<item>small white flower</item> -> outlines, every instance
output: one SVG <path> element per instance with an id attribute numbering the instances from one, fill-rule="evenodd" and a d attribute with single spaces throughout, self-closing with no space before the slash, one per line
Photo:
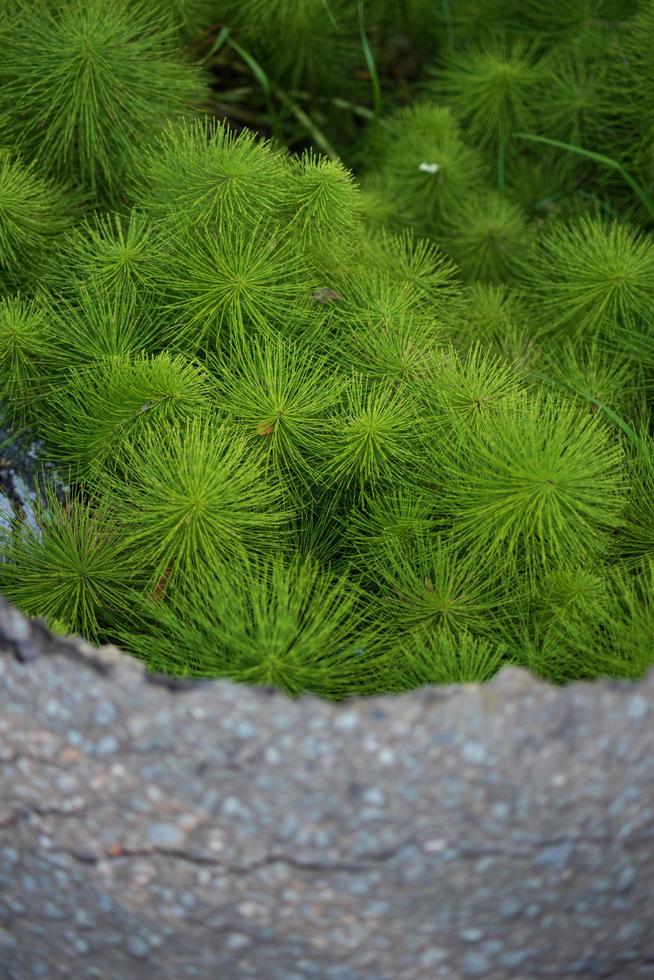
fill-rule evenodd
<path id="1" fill-rule="evenodd" d="M 431 174 L 436 174 L 440 168 L 440 164 L 434 163 L 422 162 L 419 166 L 419 171 Z"/>

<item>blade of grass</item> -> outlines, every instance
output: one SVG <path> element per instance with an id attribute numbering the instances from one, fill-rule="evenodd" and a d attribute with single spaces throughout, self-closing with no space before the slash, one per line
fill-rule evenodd
<path id="1" fill-rule="evenodd" d="M 251 55 L 237 42 L 233 38 L 228 37 L 229 46 L 240 56 L 250 69 L 266 95 L 270 96 L 271 90 L 270 82 L 265 71 L 252 55 Z"/>
<path id="2" fill-rule="evenodd" d="M 362 118 L 369 120 L 375 120 L 375 114 L 366 107 L 353 103 L 339 97 L 331 97 L 329 100 L 335 107 L 345 109 Z"/>
<path id="3" fill-rule="evenodd" d="M 227 42 L 234 52 L 240 57 L 250 70 L 261 87 L 266 99 L 269 119 L 272 132 L 275 137 L 279 142 L 283 142 L 283 137 L 280 118 L 274 108 L 272 98 L 272 89 L 270 81 L 265 71 L 259 63 L 252 55 L 229 35 Z"/>
<path id="4" fill-rule="evenodd" d="M 329 158 L 335 161 L 340 160 L 340 157 L 327 138 L 314 121 L 289 95 L 277 87 L 274 87 L 274 94 L 289 108 L 296 118 L 310 134 L 313 140 L 323 151 Z"/>
<path id="5" fill-rule="evenodd" d="M 200 65 L 206 65 L 220 50 L 228 40 L 230 33 L 229 27 L 224 26 L 220 31 L 216 39 L 207 53 L 202 57 L 198 63 Z"/>
<path id="6" fill-rule="evenodd" d="M 340 30 L 340 26 L 336 20 L 329 3 L 328 0 L 321 0 L 322 5 L 332 25 L 336 30 Z"/>
<path id="7" fill-rule="evenodd" d="M 654 200 L 647 192 L 622 166 L 619 162 L 603 154 L 580 147 L 576 145 L 533 134 L 514 133 L 517 138 L 550 146 L 556 148 L 562 149 L 600 164 L 616 171 L 628 185 L 638 198 L 653 222 L 654 222 Z"/>
<path id="8" fill-rule="evenodd" d="M 442 8 L 445 21 L 448 47 L 452 50 L 454 47 L 454 34 L 451 10 L 449 0 L 442 0 Z"/>
<path id="9" fill-rule="evenodd" d="M 381 115 L 381 110 L 382 98 L 380 81 L 374 56 L 367 38 L 365 28 L 364 5 L 364 0 L 358 0 L 358 6 L 359 24 L 361 43 L 367 67 L 370 73 L 373 90 L 374 117 L 377 122 Z"/>
<path id="10" fill-rule="evenodd" d="M 623 432 L 635 447 L 639 445 L 639 439 L 634 430 L 616 413 L 606 405 L 572 385 L 568 383 L 559 381 L 540 374 L 537 372 L 529 372 L 529 376 L 544 383 L 556 386 L 564 389 L 568 389 L 595 406 L 605 414 L 607 418 Z"/>

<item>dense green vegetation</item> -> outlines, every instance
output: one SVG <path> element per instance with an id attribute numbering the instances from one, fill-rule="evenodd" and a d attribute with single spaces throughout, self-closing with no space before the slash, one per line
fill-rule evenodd
<path id="1" fill-rule="evenodd" d="M 0 0 L 0 405 L 12 427 L 39 437 L 71 488 L 65 501 L 49 490 L 38 505 L 38 528 L 17 519 L 0 533 L 0 592 L 54 628 L 121 645 L 159 671 L 276 685 L 293 697 L 307 691 L 329 699 L 407 690 L 422 684 L 488 680 L 504 663 L 523 665 L 556 683 L 599 676 L 638 677 L 654 662 L 654 447 L 652 425 L 654 350 L 654 1 L 375 0 Z"/>

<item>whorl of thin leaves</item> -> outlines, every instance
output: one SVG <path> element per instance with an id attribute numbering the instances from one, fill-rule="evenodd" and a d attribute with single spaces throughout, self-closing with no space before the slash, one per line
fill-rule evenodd
<path id="1" fill-rule="evenodd" d="M 356 230 L 360 214 L 359 192 L 351 172 L 340 163 L 307 151 L 295 164 L 295 179 L 290 199 L 291 227 L 297 231 L 302 241 L 308 246 L 319 246 L 320 250 L 332 250 L 336 247 L 342 247 L 351 240 Z"/>
<path id="2" fill-rule="evenodd" d="M 504 141 L 515 131 L 530 129 L 533 112 L 533 94 L 542 70 L 533 46 L 520 39 L 512 43 L 500 38 L 493 38 L 482 45 L 464 49 L 451 49 L 446 52 L 442 69 L 428 90 L 434 100 L 448 106 L 462 123 L 468 138 L 483 146 L 495 146 Z"/>
<path id="3" fill-rule="evenodd" d="M 41 362 L 51 349 L 47 339 L 48 327 L 44 309 L 34 300 L 27 299 L 18 293 L 0 299 L 0 401 L 10 410 L 15 420 L 31 414 L 32 404 L 40 390 Z"/>
<path id="4" fill-rule="evenodd" d="M 398 282 L 396 277 L 388 271 L 372 267 L 355 266 L 346 270 L 334 281 L 338 298 L 329 307 L 330 317 L 338 331 L 350 332 L 366 324 L 375 322 L 383 326 L 394 319 L 417 318 L 420 314 L 420 309 L 416 302 L 415 290 L 410 282 Z"/>
<path id="5" fill-rule="evenodd" d="M 356 330 L 336 332 L 333 338 L 333 359 L 335 364 L 349 367 L 378 381 L 393 384 L 410 384 L 430 376 L 439 361 L 438 355 L 445 333 L 445 327 L 426 315 L 399 312 L 384 319 L 372 317 L 368 320 L 357 324 Z"/>
<path id="6" fill-rule="evenodd" d="M 249 452 L 246 440 L 220 419 L 208 416 L 164 424 L 156 420 L 129 439 L 125 448 L 129 480 L 108 476 L 104 484 L 110 488 L 115 510 L 122 523 L 126 540 L 150 573 L 155 596 L 163 594 L 171 584 L 208 573 L 237 575 L 249 555 L 266 553 L 281 540 L 282 527 L 289 515 L 281 508 L 279 484 L 267 479 L 262 466 Z"/>
<path id="7" fill-rule="evenodd" d="M 638 169 L 644 168 L 650 181 L 654 170 L 652 163 L 651 152 L 654 145 L 654 94 L 651 77 L 651 66 L 654 55 L 654 1 L 643 0 L 620 33 L 616 50 L 607 62 L 608 67 L 605 90 L 607 103 L 603 121 L 607 130 L 606 138 L 610 150 L 614 148 L 629 165 Z"/>
<path id="8" fill-rule="evenodd" d="M 514 30 L 531 35 L 535 33 L 550 44 L 560 41 L 570 42 L 581 38 L 590 33 L 597 47 L 599 33 L 609 33 L 616 28 L 618 22 L 632 13 L 633 5 L 629 0 L 570 0 L 560 0 L 554 8 L 537 0 L 523 0 L 518 6 L 510 1 L 508 5 Z"/>
<path id="9" fill-rule="evenodd" d="M 88 477 L 106 469 L 122 469 L 130 442 L 139 431 L 157 422 L 171 425 L 178 421 L 205 414 L 209 407 L 209 380 L 205 372 L 185 358 L 164 352 L 155 356 L 139 355 L 133 357 L 122 355 L 103 357 L 87 366 L 72 368 L 61 383 L 53 386 L 39 412 L 39 430 L 59 459 L 77 468 L 80 476 Z"/>
<path id="10" fill-rule="evenodd" d="M 65 290 L 75 283 L 100 291 L 101 295 L 111 291 L 120 294 L 129 286 L 140 292 L 147 291 L 151 286 L 153 272 L 162 243 L 158 239 L 149 218 L 133 208 L 126 216 L 118 213 L 96 213 L 78 226 L 60 243 L 58 284 Z"/>
<path id="11" fill-rule="evenodd" d="M 632 417 L 644 389 L 643 370 L 628 357 L 621 356 L 593 337 L 581 347 L 573 338 L 565 338 L 558 343 L 550 342 L 542 352 L 537 367 L 537 377 L 546 377 L 557 383 L 560 394 L 571 398 L 587 411 L 599 412 L 599 404 L 628 417 Z"/>
<path id="12" fill-rule="evenodd" d="M 605 611 L 608 605 L 608 585 L 606 579 L 596 572 L 582 567 L 563 567 L 545 573 L 536 585 L 532 587 L 530 599 L 530 611 L 537 635 L 541 637 L 556 630 L 564 643 L 563 634 L 568 623 L 585 618 L 586 622 L 595 622 Z"/>
<path id="13" fill-rule="evenodd" d="M 416 304 L 442 316 L 451 308 L 458 311 L 457 302 L 461 299 L 462 291 L 458 268 L 435 242 L 417 236 L 406 228 L 396 234 L 384 227 L 375 234 L 366 236 L 361 243 L 362 259 L 366 266 L 380 271 L 388 275 L 392 281 L 405 288 L 409 286 Z"/>
<path id="14" fill-rule="evenodd" d="M 404 691 L 427 685 L 480 684 L 490 680 L 508 660 L 508 649 L 500 642 L 475 635 L 465 630 L 459 630 L 455 636 L 446 628 L 430 628 L 418 627 L 402 637 L 394 665 L 397 677 L 402 679 Z"/>
<path id="15" fill-rule="evenodd" d="M 512 154 L 509 166 L 505 168 L 505 192 L 507 199 L 520 206 L 536 224 L 536 229 L 565 220 L 575 219 L 581 216 L 605 217 L 599 208 L 596 195 L 589 194 L 580 183 L 587 167 L 584 159 L 572 153 L 566 153 L 538 144 L 536 152 L 528 150 L 537 144 L 515 140 L 525 147 L 524 152 Z"/>
<path id="16" fill-rule="evenodd" d="M 516 272 L 528 259 L 533 247 L 534 239 L 533 229 L 521 208 L 496 191 L 482 194 L 470 194 L 455 210 L 447 224 L 440 240 L 444 248 L 455 261 L 467 279 L 495 283 L 513 279 Z"/>
<path id="17" fill-rule="evenodd" d="M 313 471 L 327 424 L 328 414 L 334 410 L 345 382 L 324 360 L 303 346 L 296 345 L 279 337 L 241 345 L 230 351 L 229 355 L 211 362 L 211 369 L 216 381 L 216 400 L 222 411 L 232 418 L 240 434 L 248 438 L 259 453 L 279 469 L 306 479 Z"/>
<path id="18" fill-rule="evenodd" d="M 323 457 L 322 475 L 332 488 L 351 489 L 356 493 L 363 495 L 407 480 L 416 460 L 417 442 L 413 434 L 416 426 L 415 406 L 406 393 L 394 392 L 355 373 L 347 387 L 343 409 L 328 419 L 320 452 Z"/>
<path id="19" fill-rule="evenodd" d="M 168 252 L 162 261 L 159 277 L 160 287 L 166 299 L 165 310 L 174 323 L 172 341 L 177 346 L 195 351 L 202 346 L 214 349 L 223 343 L 242 342 L 243 337 L 255 333 L 269 334 L 275 329 L 290 336 L 299 332 L 310 316 L 309 298 L 316 283 L 292 240 L 268 221 L 244 227 L 237 222 L 224 222 L 213 232 L 195 231 L 181 225 L 171 237 Z"/>
<path id="20" fill-rule="evenodd" d="M 482 187 L 484 168 L 479 152 L 464 143 L 457 122 L 448 108 L 426 101 L 397 111 L 386 120 L 386 126 L 376 132 L 373 144 L 373 166 L 391 181 L 396 213 L 404 224 L 411 225 L 421 233 L 429 234 L 438 229 L 455 205 L 467 194 Z"/>
<path id="21" fill-rule="evenodd" d="M 376 494 L 362 505 L 355 506 L 346 512 L 343 521 L 343 533 L 350 560 L 362 574 L 376 584 L 378 566 L 384 563 L 388 548 L 393 549 L 397 545 L 409 554 L 412 546 L 435 535 L 439 529 L 438 514 L 438 495 L 427 491 L 408 488 Z"/>
<path id="22" fill-rule="evenodd" d="M 120 182 L 145 141 L 159 130 L 169 118 L 187 114 L 191 105 L 199 106 L 206 97 L 201 75 L 176 48 L 170 29 L 154 16 L 150 4 L 124 0 L 63 0 L 55 4 L 23 2 L 19 14 L 4 37 L 0 111 L 18 149 L 37 160 L 43 168 L 80 183 L 91 192 L 120 196 Z"/>
<path id="23" fill-rule="evenodd" d="M 360 44 L 358 33 L 356 4 L 349 0 L 228 0 L 224 15 L 239 28 L 239 34 L 247 43 L 247 48 L 265 63 L 268 73 L 287 88 L 307 86 L 311 89 L 332 89 L 334 81 L 334 66 L 339 65 L 341 71 L 357 68 L 360 61 Z"/>
<path id="24" fill-rule="evenodd" d="M 247 130 L 237 132 L 224 123 L 199 119 L 170 125 L 146 150 L 136 169 L 134 195 L 139 204 L 157 218 L 178 223 L 183 219 L 189 224 L 209 231 L 220 221 L 224 223 L 268 216 L 279 217 L 280 208 L 287 206 L 294 185 L 291 167 L 282 154 Z"/>
<path id="25" fill-rule="evenodd" d="M 226 677 L 236 682 L 257 685 L 274 685 L 292 698 L 308 692 L 335 701 L 351 695 L 374 692 L 385 660 L 369 629 L 359 591 L 345 576 L 333 576 L 314 562 L 298 557 L 287 563 L 278 556 L 260 562 L 244 564 L 237 589 L 231 581 L 207 569 L 199 579 L 186 583 L 170 604 L 153 604 L 144 611 L 154 625 L 148 625 L 147 632 L 126 633 L 128 647 L 143 655 L 154 669 L 186 676 Z"/>
<path id="26" fill-rule="evenodd" d="M 44 266 L 52 265 L 51 249 L 71 226 L 74 215 L 73 203 L 64 190 L 43 176 L 33 164 L 26 164 L 0 148 L 0 292 L 4 284 L 10 287 L 24 283 L 32 276 L 43 273 Z"/>
<path id="27" fill-rule="evenodd" d="M 404 542 L 395 537 L 376 553 L 371 564 L 375 571 L 376 593 L 374 600 L 379 615 L 401 635 L 416 629 L 444 630 L 455 636 L 465 630 L 477 631 L 484 635 L 503 601 L 496 586 L 480 566 L 470 561 L 448 541 L 439 535 L 428 538 L 417 537 L 412 541 Z"/>
<path id="28" fill-rule="evenodd" d="M 559 619 L 537 644 L 530 646 L 526 663 L 534 672 L 555 683 L 567 683 L 572 680 L 607 677 L 640 680 L 652 664 L 651 638 L 654 633 L 654 562 L 649 560 L 638 575 L 618 568 L 609 578 L 606 601 L 595 604 L 594 615 L 590 615 L 587 603 L 580 604 L 576 615 Z"/>
<path id="29" fill-rule="evenodd" d="M 141 295 L 130 284 L 108 287 L 92 281 L 89 289 L 83 281 L 62 294 L 44 294 L 40 299 L 40 306 L 47 320 L 47 349 L 42 359 L 44 380 L 51 386 L 64 382 L 70 369 L 86 367 L 109 358 L 159 352 L 161 325 L 155 309 L 141 303 Z"/>
<path id="30" fill-rule="evenodd" d="M 635 451 L 628 458 L 628 474 L 630 491 L 624 517 L 624 526 L 621 530 L 617 543 L 620 554 L 631 567 L 638 567 L 649 561 L 654 561 L 654 441 L 651 436 L 642 433 Z"/>
<path id="31" fill-rule="evenodd" d="M 420 381 L 419 389 L 427 433 L 432 433 L 439 439 L 445 432 L 458 439 L 466 438 L 468 432 L 480 430 L 485 427 L 487 419 L 502 412 L 515 401 L 525 388 L 524 381 L 513 366 L 497 355 L 487 351 L 480 343 L 474 343 L 463 353 L 456 350 L 453 345 L 442 348 L 428 376 Z"/>
<path id="32" fill-rule="evenodd" d="M 607 547 L 607 533 L 619 526 L 625 499 L 622 471 L 623 450 L 599 417 L 547 394 L 527 394 L 500 413 L 487 415 L 483 425 L 469 430 L 465 440 L 451 441 L 441 462 L 451 503 L 455 537 L 463 546 L 512 575 L 523 569 L 529 576 L 566 563 L 584 564 Z"/>
<path id="33" fill-rule="evenodd" d="M 162 20 L 166 19 L 180 34 L 182 40 L 187 41 L 195 40 L 202 35 L 216 19 L 216 5 L 215 0 L 149 0 L 149 4 L 156 9 L 159 16 Z"/>
<path id="34" fill-rule="evenodd" d="M 539 83 L 534 102 L 537 106 L 538 120 L 537 131 L 552 138 L 582 146 L 596 146 L 601 138 L 600 130 L 606 110 L 606 90 L 607 58 L 598 56 L 597 51 L 580 50 L 577 45 L 570 44 L 548 61 Z"/>
<path id="35" fill-rule="evenodd" d="M 474 281 L 466 289 L 464 310 L 452 339 L 461 346 L 466 346 L 478 341 L 495 354 L 500 355 L 521 370 L 539 358 L 531 333 L 531 318 L 525 298 L 515 285 L 486 283 Z"/>
<path id="36" fill-rule="evenodd" d="M 90 639 L 97 639 L 108 620 L 117 615 L 124 617 L 127 611 L 125 600 L 126 590 L 135 580 L 123 537 L 105 506 L 98 507 L 78 500 L 60 501 L 52 488 L 48 488 L 43 500 L 36 505 L 37 526 L 22 522 L 14 530 L 0 532 L 3 560 L 0 564 L 0 589 L 6 597 L 20 606 L 28 615 L 42 617 L 47 621 L 65 625 L 70 632 L 81 633 Z"/>
<path id="37" fill-rule="evenodd" d="M 582 218 L 573 222 L 556 224 L 542 237 L 540 250 L 527 264 L 523 278 L 524 286 L 531 294 L 534 313 L 542 329 L 551 332 L 565 331 L 569 335 L 613 334 L 618 329 L 631 331 L 654 318 L 654 244 L 650 238 L 616 221 Z"/>
<path id="38" fill-rule="evenodd" d="M 395 183 L 390 173 L 374 170 L 362 174 L 359 181 L 361 206 L 365 224 L 371 231 L 376 232 L 387 230 L 400 231 L 405 229 L 405 215 L 398 207 L 395 199 L 396 191 Z"/>

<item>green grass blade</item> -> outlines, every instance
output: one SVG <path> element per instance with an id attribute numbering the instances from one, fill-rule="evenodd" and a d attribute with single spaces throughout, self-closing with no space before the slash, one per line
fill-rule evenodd
<path id="1" fill-rule="evenodd" d="M 634 192 L 647 212 L 650 218 L 654 221 L 654 200 L 642 186 L 625 170 L 619 162 L 608 156 L 576 145 L 533 134 L 514 133 L 517 138 L 539 143 L 570 152 L 600 164 L 616 171 Z"/>
<path id="2" fill-rule="evenodd" d="M 368 41 L 365 29 L 364 8 L 364 0 L 359 0 L 358 5 L 359 23 L 361 43 L 367 67 L 370 73 L 373 89 L 374 119 L 379 120 L 381 113 L 382 98 L 380 81 L 374 56 Z"/>
<path id="3" fill-rule="evenodd" d="M 311 136 L 316 145 L 333 161 L 339 161 L 340 157 L 325 135 L 315 122 L 298 104 L 279 88 L 275 87 L 274 94 L 289 108 L 296 118 Z"/>
<path id="4" fill-rule="evenodd" d="M 209 50 L 197 64 L 204 66 L 217 54 L 228 40 L 230 33 L 230 28 L 225 26 L 220 31 L 216 39 Z"/>
<path id="5" fill-rule="evenodd" d="M 266 100 L 270 125 L 274 136 L 279 142 L 283 142 L 282 126 L 279 114 L 275 111 L 272 100 L 272 86 L 268 75 L 259 63 L 252 55 L 230 36 L 226 39 L 229 45 L 248 67 L 260 85 Z"/>
<path id="6" fill-rule="evenodd" d="M 639 446 L 639 439 L 635 431 L 616 413 L 610 408 L 591 396 L 568 383 L 561 382 L 535 372 L 529 372 L 530 377 L 547 384 L 552 385 L 572 391 L 580 397 L 585 399 L 590 403 L 594 405 L 605 414 L 610 421 L 619 428 L 635 446 Z"/>
<path id="7" fill-rule="evenodd" d="M 259 83 L 262 89 L 268 97 L 271 93 L 271 87 L 269 79 L 265 71 L 252 55 L 248 52 L 232 38 L 228 37 L 227 41 L 230 46 L 241 58 L 248 66 Z"/>
<path id="8" fill-rule="evenodd" d="M 447 40 L 448 46 L 450 49 L 454 48 L 454 34 L 452 16 L 449 0 L 442 0 L 442 8 L 446 26 Z"/>
<path id="9" fill-rule="evenodd" d="M 340 26 L 337 21 L 334 15 L 328 0 L 321 0 L 322 5 L 332 25 L 337 31 L 340 30 Z"/>

